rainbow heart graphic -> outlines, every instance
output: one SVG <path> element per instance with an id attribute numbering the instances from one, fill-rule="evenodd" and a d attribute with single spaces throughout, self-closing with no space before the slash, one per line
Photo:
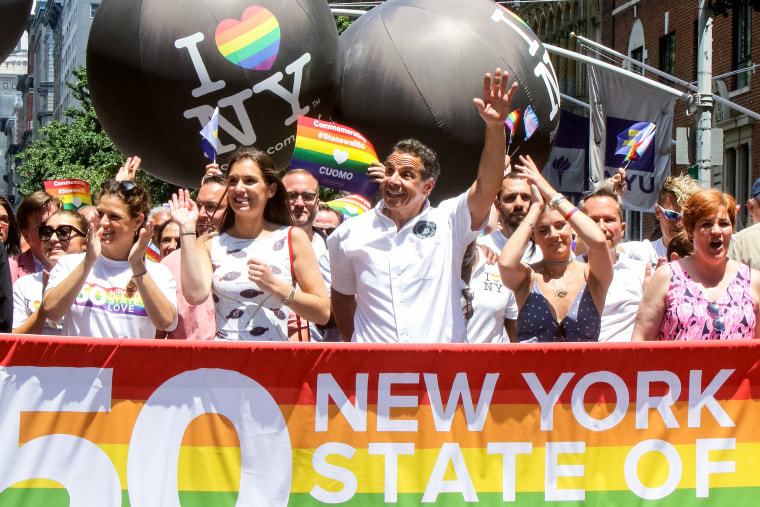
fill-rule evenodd
<path id="1" fill-rule="evenodd" d="M 220 52 L 227 60 L 243 68 L 257 70 L 269 70 L 273 65 L 279 50 L 280 40 L 280 29 L 279 22 L 269 10 L 260 6 L 252 6 L 245 9 L 241 21 L 233 19 L 226 19 L 218 24 L 215 34 L 216 43 Z"/>

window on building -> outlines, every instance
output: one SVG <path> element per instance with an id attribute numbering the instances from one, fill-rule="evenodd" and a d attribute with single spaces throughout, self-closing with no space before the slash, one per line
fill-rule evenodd
<path id="1" fill-rule="evenodd" d="M 659 45 L 659 69 L 671 75 L 675 75 L 675 32 L 672 32 L 660 38 Z M 670 81 L 661 77 L 661 81 L 666 82 Z"/>
<path id="2" fill-rule="evenodd" d="M 3 88 L 6 89 L 8 89 L 8 83 L 6 82 L 3 83 Z"/>
<path id="3" fill-rule="evenodd" d="M 641 211 L 626 210 L 626 226 L 625 239 L 629 241 L 641 241 L 642 229 Z"/>
<path id="4" fill-rule="evenodd" d="M 734 8 L 734 14 L 733 38 L 734 44 L 734 67 L 736 70 L 751 67 L 751 20 L 752 8 L 746 0 Z M 735 74 L 735 89 L 743 88 L 749 85 L 750 79 L 750 71 Z"/>
<path id="5" fill-rule="evenodd" d="M 94 18 L 98 9 L 99 5 L 100 4 L 95 3 L 91 3 L 93 4 L 90 4 L 90 17 L 93 18 Z"/>
<path id="6" fill-rule="evenodd" d="M 643 46 L 639 46 L 631 51 L 631 58 L 640 62 L 643 62 L 644 58 L 644 50 Z M 643 75 L 644 71 L 643 67 L 639 66 L 633 63 L 631 68 L 632 72 L 638 73 Z"/>
<path id="7" fill-rule="evenodd" d="M 741 229 L 741 224 L 749 225 L 746 203 L 749 197 L 751 183 L 750 178 L 751 170 L 749 145 L 743 142 L 732 147 L 727 148 L 724 153 L 723 182 L 722 189 L 724 192 L 734 196 L 738 204 L 742 205 L 739 213 L 737 217 L 737 228 Z"/>

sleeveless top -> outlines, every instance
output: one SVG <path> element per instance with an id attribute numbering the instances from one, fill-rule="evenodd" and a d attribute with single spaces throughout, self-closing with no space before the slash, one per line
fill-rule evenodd
<path id="1" fill-rule="evenodd" d="M 530 293 L 518 315 L 518 342 L 563 342 L 598 341 L 601 325 L 601 317 L 594 303 L 589 290 L 585 281 L 575 298 L 567 314 L 560 323 L 556 322 L 552 314 L 548 303 L 541 292 L 537 282 L 534 277 L 534 283 Z"/>
<path id="2" fill-rule="evenodd" d="M 754 307 L 750 287 L 750 268 L 744 264 L 740 264 L 736 275 L 727 288 L 717 301 L 713 302 L 706 298 L 702 290 L 683 269 L 678 261 L 670 262 L 671 274 L 670 284 L 666 299 L 666 310 L 660 329 L 659 340 L 705 340 L 728 339 L 753 339 L 756 322 Z M 715 320 L 722 318 L 723 331 L 715 330 Z M 712 303 L 717 303 L 717 309 L 708 308 Z"/>
<path id="3" fill-rule="evenodd" d="M 216 340 L 252 341 L 288 341 L 287 323 L 289 314 L 288 308 L 283 306 L 278 298 L 258 286 L 248 278 L 248 259 L 254 259 L 268 263 L 274 276 L 292 286 L 287 225 L 267 235 L 256 239 L 247 239 L 235 238 L 225 233 L 213 237 L 210 252 L 213 272 L 212 279 L 212 294 L 215 305 L 216 323 Z"/>

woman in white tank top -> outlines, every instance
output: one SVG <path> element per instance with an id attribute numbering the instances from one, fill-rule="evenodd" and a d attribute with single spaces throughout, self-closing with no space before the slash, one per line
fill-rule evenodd
<path id="1" fill-rule="evenodd" d="M 291 227 L 292 221 L 284 187 L 277 176 L 273 162 L 266 154 L 252 147 L 240 147 L 230 156 L 227 194 L 228 206 L 219 229 L 219 236 L 203 236 L 196 241 L 182 241 L 181 277 L 183 294 L 190 304 L 199 304 L 205 301 L 211 290 L 215 304 L 217 331 L 215 339 L 226 340 L 287 341 L 287 317 L 291 310 L 306 320 L 324 324 L 329 320 L 330 304 L 311 245 L 305 233 L 299 229 Z M 182 237 L 194 235 L 199 211 L 187 191 L 183 191 L 170 202 L 173 220 L 179 223 Z"/>

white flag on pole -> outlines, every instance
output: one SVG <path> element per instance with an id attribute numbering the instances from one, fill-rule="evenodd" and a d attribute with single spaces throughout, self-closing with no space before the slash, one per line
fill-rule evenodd
<path id="1" fill-rule="evenodd" d="M 606 178 L 616 173 L 623 164 L 624 155 L 615 155 L 618 134 L 638 122 L 653 122 L 657 128 L 655 140 L 639 160 L 631 163 L 627 171 L 626 183 L 627 187 L 623 202 L 626 208 L 639 211 L 652 212 L 661 186 L 670 173 L 670 158 L 674 104 L 676 99 L 671 95 L 617 73 L 589 65 L 590 126 L 589 155 L 591 184 L 595 187 L 603 183 Z"/>

